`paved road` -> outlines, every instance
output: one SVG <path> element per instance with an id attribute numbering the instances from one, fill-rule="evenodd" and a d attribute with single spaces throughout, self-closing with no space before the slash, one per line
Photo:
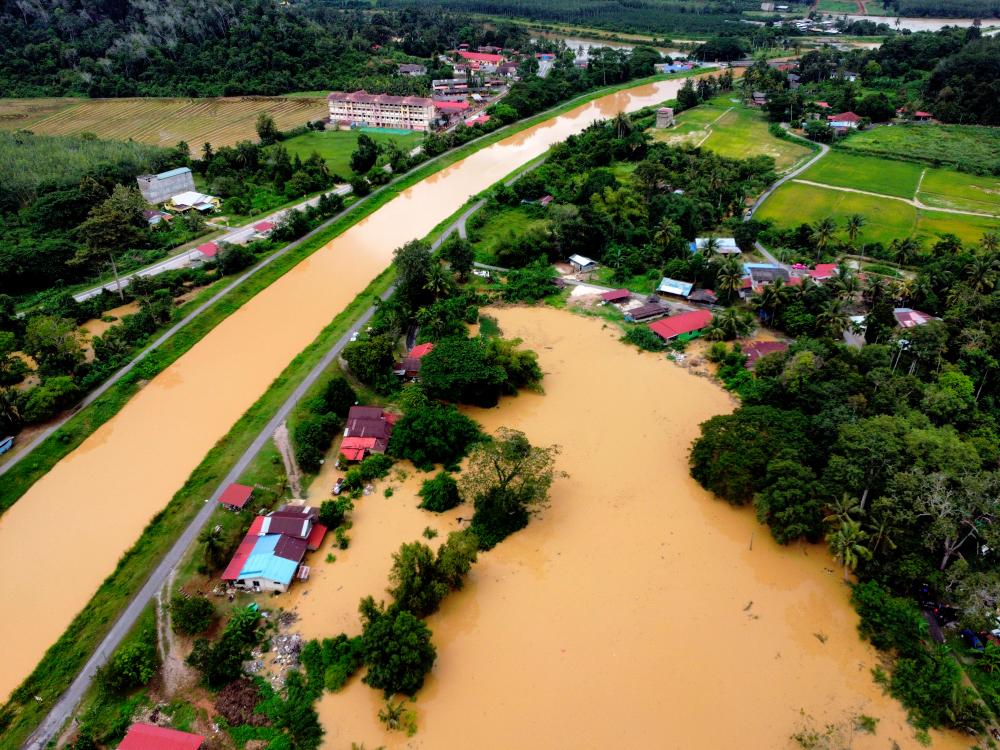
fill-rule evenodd
<path id="1" fill-rule="evenodd" d="M 236 481 L 309 389 L 334 361 L 353 336 L 364 328 L 373 316 L 376 308 L 373 304 L 356 321 L 351 327 L 326 353 L 294 390 L 252 442 L 195 516 L 115 623 L 70 686 L 53 707 L 45 719 L 23 745 L 26 750 L 42 750 L 70 718 L 90 686 L 98 670 L 104 665 L 123 639 L 134 626 L 146 606 L 164 586 L 172 572 L 195 541 L 216 508 L 218 499 L 229 485 Z M 481 206 L 481 202 L 471 206 L 447 228 L 433 244 L 435 250 L 452 231 L 457 231 L 470 215 Z M 381 295 L 383 301 L 394 292 L 395 285 Z"/>
<path id="2" fill-rule="evenodd" d="M 180 269 L 195 260 L 202 259 L 200 254 L 194 247 L 151 265 L 120 277 L 120 287 L 126 286 L 131 279 L 137 276 L 142 277 L 154 276 L 172 270 Z M 236 244 L 244 244 L 250 241 L 256 233 L 252 225 L 234 228 L 212 241 Z M 316 196 L 288 208 L 254 219 L 253 224 L 263 221 L 278 222 L 290 211 L 316 205 L 321 197 Z M 113 293 L 119 290 L 118 282 L 110 282 L 73 295 L 78 303 L 99 295 L 106 290 Z M 345 196 L 352 191 L 351 185 L 342 185 L 327 193 Z M 225 228 L 211 223 L 210 226 Z"/>

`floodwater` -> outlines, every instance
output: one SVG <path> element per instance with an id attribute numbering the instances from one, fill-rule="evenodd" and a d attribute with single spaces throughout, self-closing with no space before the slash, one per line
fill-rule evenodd
<path id="1" fill-rule="evenodd" d="M 686 457 L 700 421 L 733 408 L 729 395 L 712 382 L 655 356 L 626 348 L 602 321 L 548 308 L 512 308 L 496 313 L 502 330 L 539 352 L 546 394 L 523 393 L 490 410 L 468 410 L 488 431 L 504 425 L 524 430 L 534 443 L 562 445 L 558 467 L 571 475 L 554 483 L 550 507 L 526 528 L 480 558 L 463 590 L 449 596 L 440 612 L 429 618 L 439 658 L 414 704 L 419 730 L 412 739 L 383 731 L 376 718 L 382 696 L 355 679 L 340 694 L 326 694 L 318 704 L 328 750 L 348 750 L 352 742 L 386 748 L 792 748 L 791 733 L 835 723 L 847 736 L 850 720 L 863 713 L 880 719 L 875 737 L 855 734 L 853 748 L 919 747 L 898 703 L 883 695 L 869 673 L 878 655 L 859 639 L 843 576 L 822 546 L 777 546 L 747 508 L 737 509 L 710 497 L 688 475 Z M 297 606 L 302 633 L 309 638 L 359 632 L 356 602 L 364 594 L 383 595 L 392 553 L 402 541 L 413 541 L 427 522 L 455 530 L 459 522 L 415 510 L 415 479 L 387 500 L 379 492 L 359 502 L 349 552 L 279 604 Z M 970 743 L 952 735 L 935 735 L 933 748 L 966 748 Z"/>
<path id="2" fill-rule="evenodd" d="M 552 40 L 561 40 L 575 53 L 578 60 L 588 60 L 591 48 L 606 47 L 617 50 L 631 50 L 641 42 L 628 43 L 608 41 L 599 39 L 565 35 L 551 32 L 537 32 L 538 36 Z M 686 53 L 677 48 L 656 46 L 655 49 L 664 55 L 675 56 L 682 56 Z"/>
<path id="3" fill-rule="evenodd" d="M 610 94 L 507 138 L 422 181 L 306 259 L 226 319 L 193 348 L 136 394 L 122 411 L 43 477 L 0 520 L 0 569 L 15 571 L 4 588 L 8 601 L 17 603 L 17 617 L 0 618 L 0 695 L 5 696 L 24 679 L 85 604 L 154 514 L 163 508 L 206 454 L 281 372 L 358 293 L 390 263 L 393 249 L 430 231 L 471 197 L 596 120 L 674 98 L 684 80 L 661 81 Z"/>
<path id="4" fill-rule="evenodd" d="M 925 18 L 885 16 L 844 15 L 836 14 L 836 18 L 845 18 L 850 21 L 872 21 L 876 23 L 885 23 L 894 29 L 906 29 L 912 31 L 937 31 L 947 26 L 969 27 L 973 25 L 977 19 L 969 18 Z M 984 28 L 995 25 L 996 19 L 981 19 Z M 834 37 L 831 42 L 837 42 Z"/>

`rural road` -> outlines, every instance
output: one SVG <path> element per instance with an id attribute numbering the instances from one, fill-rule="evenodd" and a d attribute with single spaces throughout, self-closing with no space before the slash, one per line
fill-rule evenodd
<path id="1" fill-rule="evenodd" d="M 201 257 L 195 247 L 146 267 L 120 277 L 120 284 L 122 288 L 133 278 L 154 276 L 164 272 L 181 268 Z M 251 225 L 234 228 L 212 241 L 236 244 L 246 244 L 256 232 Z M 265 216 L 257 217 L 253 224 L 263 221 L 278 222 L 290 211 L 317 205 L 320 195 Z M 110 282 L 73 295 L 76 302 L 82 302 L 98 295 L 106 290 L 113 293 L 119 291 L 118 283 Z M 352 191 L 351 185 L 341 185 L 326 194 L 345 196 Z"/>

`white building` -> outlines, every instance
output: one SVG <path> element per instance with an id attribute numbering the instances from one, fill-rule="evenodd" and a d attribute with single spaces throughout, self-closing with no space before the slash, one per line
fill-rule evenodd
<path id="1" fill-rule="evenodd" d="M 328 102 L 331 122 L 342 127 L 361 126 L 395 128 L 422 131 L 429 131 L 435 118 L 434 101 L 430 98 L 410 96 L 377 95 L 369 94 L 362 90 L 352 93 L 334 92 L 328 95 Z"/>
<path id="2" fill-rule="evenodd" d="M 195 190 L 192 172 L 188 167 L 182 167 L 154 175 L 150 174 L 141 175 L 136 178 L 140 192 L 145 200 L 152 205 L 158 205 L 181 193 Z"/>
<path id="3" fill-rule="evenodd" d="M 590 272 L 595 271 L 598 267 L 598 263 L 595 261 L 585 256 L 579 255 L 569 255 L 569 262 L 576 272 Z"/>
<path id="4" fill-rule="evenodd" d="M 740 255 L 741 251 L 733 237 L 715 237 L 714 253 L 724 255 Z M 701 237 L 695 239 L 691 246 L 692 252 L 705 252 L 707 246 L 711 238 L 705 237 Z"/>

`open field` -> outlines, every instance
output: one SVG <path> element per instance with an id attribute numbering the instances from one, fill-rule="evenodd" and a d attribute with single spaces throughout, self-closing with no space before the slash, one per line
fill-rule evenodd
<path id="1" fill-rule="evenodd" d="M 298 155 L 304 159 L 314 152 L 318 152 L 325 160 L 333 172 L 346 179 L 351 177 L 350 156 L 355 149 L 360 133 L 364 132 L 380 144 L 395 141 L 404 151 L 408 151 L 422 142 L 425 134 L 416 132 L 404 135 L 399 135 L 380 131 L 373 129 L 347 131 L 334 130 L 318 132 L 311 132 L 291 138 L 283 142 L 290 155 Z"/>
<path id="2" fill-rule="evenodd" d="M 934 166 L 965 166 L 970 169 L 984 169 L 997 173 L 1000 169 L 1000 128 L 953 125 L 896 125 L 877 127 L 852 135 L 840 143 L 837 149 L 904 160 L 922 162 Z"/>
<path id="3" fill-rule="evenodd" d="M 833 151 L 799 176 L 804 180 L 912 199 L 913 200 L 923 167 L 913 163 L 846 154 Z"/>
<path id="4" fill-rule="evenodd" d="M 860 13 L 859 4 L 853 0 L 819 0 L 815 8 L 816 11 L 836 14 L 855 14 Z"/>
<path id="5" fill-rule="evenodd" d="M 1000 215 L 1000 178 L 979 176 L 949 170 L 928 168 L 920 185 L 919 200 L 926 205 L 939 207 L 990 213 Z"/>
<path id="6" fill-rule="evenodd" d="M 256 140 L 255 119 L 264 111 L 273 117 L 279 129 L 285 130 L 328 116 L 326 101 L 322 98 L 244 97 L 196 99 L 164 98 L 88 99 L 0 99 L 0 129 L 30 129 L 38 134 L 63 135 L 91 132 L 101 138 L 137 141 L 170 147 L 183 140 L 197 153 L 206 141 L 215 146 L 232 145 L 241 140 Z"/>
<path id="7" fill-rule="evenodd" d="M 756 218 L 773 221 L 778 228 L 792 228 L 804 223 L 813 223 L 828 216 L 834 219 L 842 229 L 849 215 L 856 213 L 863 215 L 868 221 L 859 236 L 862 243 L 880 242 L 887 245 L 893 239 L 912 236 L 924 242 L 934 241 L 940 234 L 953 233 L 966 243 L 977 243 L 984 233 L 996 229 L 998 221 L 989 218 L 951 214 L 922 210 L 900 201 L 835 190 L 790 181 L 778 188 L 756 213 Z"/>
<path id="8" fill-rule="evenodd" d="M 681 113 L 676 118 L 677 124 L 675 128 L 653 131 L 654 138 L 675 145 L 681 144 L 700 145 L 724 156 L 732 158 L 745 158 L 749 156 L 765 155 L 773 157 L 778 172 L 786 170 L 812 152 L 806 145 L 777 138 L 770 134 L 767 123 L 763 115 L 735 100 L 736 96 L 726 95 Z"/>

